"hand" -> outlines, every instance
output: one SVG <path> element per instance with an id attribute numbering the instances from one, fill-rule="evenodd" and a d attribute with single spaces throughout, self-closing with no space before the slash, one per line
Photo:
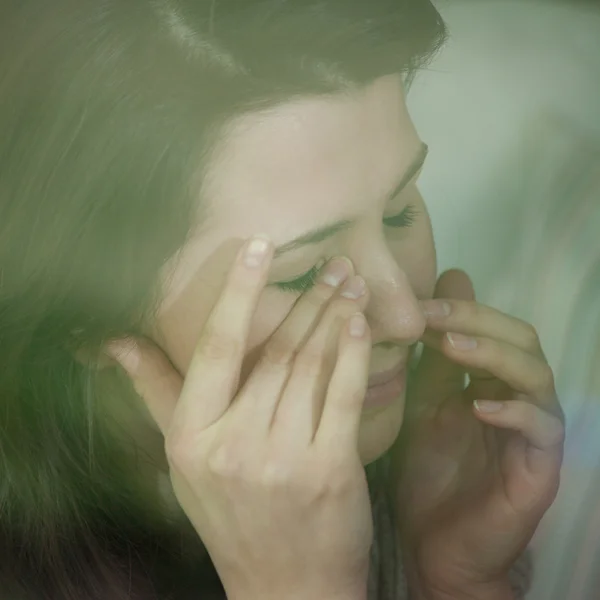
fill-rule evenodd
<path id="1" fill-rule="evenodd" d="M 372 520 L 367 485 L 357 446 L 362 404 L 367 385 L 371 345 L 369 331 L 361 311 L 367 301 L 365 293 L 359 300 L 348 299 L 322 280 L 301 298 L 267 344 L 260 361 L 239 391 L 240 370 L 253 314 L 266 281 L 273 250 L 270 243 L 260 265 L 247 266 L 244 251 L 239 254 L 199 341 L 185 382 L 156 347 L 139 339 L 137 364 L 130 365 L 132 356 L 113 351 L 113 355 L 123 364 L 165 437 L 165 448 L 175 495 L 205 545 L 222 580 L 229 598 L 299 598 L 350 599 L 365 598 L 372 530 Z M 338 259 L 331 262 L 344 272 L 342 280 L 353 275 L 350 262 Z M 352 336 L 349 323 L 364 324 L 363 332 Z"/>
<path id="2" fill-rule="evenodd" d="M 557 494 L 563 452 L 564 418 L 556 395 L 552 372 L 546 361 L 535 330 L 528 324 L 475 302 L 471 281 L 461 271 L 449 271 L 438 280 L 434 300 L 423 303 L 425 310 L 442 307 L 445 301 L 451 312 L 447 315 L 428 315 L 428 328 L 422 340 L 426 347 L 409 391 L 409 404 L 401 441 L 394 450 L 395 483 L 408 570 L 414 586 L 429 598 L 512 598 L 506 577 L 509 569 L 527 545 L 540 520 Z M 447 336 L 448 332 L 469 336 L 477 345 L 468 349 L 454 348 Z M 471 381 L 465 390 L 465 373 Z"/>

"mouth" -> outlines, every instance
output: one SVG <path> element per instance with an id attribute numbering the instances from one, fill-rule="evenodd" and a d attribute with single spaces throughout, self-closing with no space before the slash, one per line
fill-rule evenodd
<path id="1" fill-rule="evenodd" d="M 388 370 L 372 375 L 369 379 L 369 383 L 363 406 L 364 409 L 372 409 L 386 407 L 392 404 L 404 391 L 406 384 L 406 361 L 401 361 L 394 367 Z"/>
<path id="2" fill-rule="evenodd" d="M 368 382 L 368 387 L 370 388 L 385 384 L 389 382 L 395 378 L 400 372 L 406 368 L 406 362 L 400 361 L 392 368 L 385 371 L 380 372 L 370 376 Z"/>

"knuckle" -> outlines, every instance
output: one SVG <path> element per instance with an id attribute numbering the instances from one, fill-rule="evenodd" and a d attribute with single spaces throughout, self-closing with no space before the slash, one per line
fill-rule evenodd
<path id="1" fill-rule="evenodd" d="M 291 466 L 280 460 L 268 460 L 263 466 L 261 470 L 260 483 L 264 487 L 270 490 L 288 487 L 293 480 L 292 471 Z"/>
<path id="2" fill-rule="evenodd" d="M 482 316 L 482 309 L 481 305 L 477 302 L 473 300 L 467 300 L 460 302 L 455 302 L 455 307 L 461 317 L 465 320 L 471 320 L 476 319 Z"/>
<path id="3" fill-rule="evenodd" d="M 310 308 L 314 311 L 320 310 L 324 304 L 326 304 L 331 298 L 333 296 L 334 290 L 325 284 L 318 283 L 302 298 L 302 304 Z"/>
<path id="4" fill-rule="evenodd" d="M 336 470 L 338 471 L 332 470 L 329 475 L 324 485 L 328 491 L 334 495 L 345 495 L 345 493 L 351 489 L 351 482 L 346 471 Z"/>
<path id="5" fill-rule="evenodd" d="M 297 355 L 295 363 L 295 369 L 300 373 L 307 376 L 317 375 L 320 371 L 324 360 L 322 349 L 314 343 L 308 343 Z"/>
<path id="6" fill-rule="evenodd" d="M 241 267 L 239 264 L 236 264 L 232 271 L 230 271 L 224 292 L 224 298 L 236 304 L 246 303 L 253 293 L 259 282 L 256 271 Z"/>
<path id="7" fill-rule="evenodd" d="M 358 489 L 358 484 L 354 469 L 350 468 L 348 464 L 340 458 L 338 461 L 332 461 L 332 465 L 327 471 L 327 476 L 324 481 L 323 485 L 327 493 L 336 496 L 340 496 L 344 497 Z"/>
<path id="8" fill-rule="evenodd" d="M 350 390 L 345 390 L 345 397 L 344 404 L 349 407 L 353 408 L 357 408 L 363 405 L 365 395 L 365 390 L 358 387 L 359 386 L 354 385 Z"/>
<path id="9" fill-rule="evenodd" d="M 475 323 L 480 319 L 485 316 L 483 307 L 476 300 L 450 300 L 452 318 L 458 323 Z"/>
<path id="10" fill-rule="evenodd" d="M 320 363 L 322 364 L 333 365 L 337 360 L 337 353 L 339 333 L 344 320 L 340 320 L 340 325 L 341 326 L 329 329 L 320 336 L 308 342 L 306 349 L 307 353 Z"/>
<path id="11" fill-rule="evenodd" d="M 532 350 L 537 350 L 540 346 L 540 342 L 538 332 L 535 326 L 529 323 L 525 322 L 523 324 L 523 343 L 526 348 Z"/>
<path id="12" fill-rule="evenodd" d="M 557 418 L 553 418 L 552 421 L 553 425 L 551 430 L 549 433 L 549 442 L 551 446 L 562 446 L 565 442 L 566 437 L 566 433 L 565 428 L 562 422 Z"/>
<path id="13" fill-rule="evenodd" d="M 548 364 L 544 364 L 540 370 L 536 387 L 538 391 L 545 395 L 551 393 L 554 389 L 555 385 L 554 374 L 552 368 Z"/>
<path id="14" fill-rule="evenodd" d="M 335 294 L 337 290 L 323 282 L 317 282 L 311 290 L 306 296 L 307 300 L 312 301 L 315 305 L 320 306 L 325 303 L 331 300 L 331 299 Z"/>
<path id="15" fill-rule="evenodd" d="M 520 414 L 520 420 L 524 426 L 526 430 L 531 430 L 535 427 L 537 418 L 536 411 L 536 407 L 530 403 L 522 401 L 517 407 Z"/>
<path id="16" fill-rule="evenodd" d="M 555 477 L 551 479 L 547 489 L 546 498 L 546 505 L 549 507 L 555 500 L 557 496 L 560 489 L 560 472 L 557 472 Z"/>
<path id="17" fill-rule="evenodd" d="M 183 473 L 188 472 L 194 461 L 191 450 L 193 446 L 183 437 L 167 436 L 165 443 L 165 453 L 169 464 L 173 466 L 178 471 Z"/>
<path id="18" fill-rule="evenodd" d="M 566 434 L 564 426 L 561 424 L 557 424 L 557 426 L 554 439 L 554 444 L 558 446 L 563 446 L 566 440 Z"/>
<path id="19" fill-rule="evenodd" d="M 344 317 L 350 316 L 355 312 L 360 309 L 360 299 L 351 299 L 342 297 L 338 297 L 331 303 L 331 311 L 334 315 Z"/>
<path id="20" fill-rule="evenodd" d="M 227 444 L 221 444 L 209 452 L 206 458 L 206 467 L 208 471 L 213 477 L 217 477 L 223 479 L 232 479 L 239 478 L 243 470 L 242 454 Z"/>
<path id="21" fill-rule="evenodd" d="M 330 331 L 339 332 L 347 319 L 355 313 L 361 310 L 356 301 L 342 298 L 333 301 L 328 308 L 323 317 L 319 326 L 321 328 Z"/>
<path id="22" fill-rule="evenodd" d="M 203 341 L 198 348 L 198 353 L 203 357 L 212 360 L 221 360 L 230 358 L 237 355 L 240 351 L 242 342 L 233 335 L 227 333 L 215 331 L 209 331 Z"/>
<path id="23" fill-rule="evenodd" d="M 505 373 L 510 368 L 509 363 L 509 357 L 498 342 L 484 338 L 478 341 L 482 363 L 482 367 L 489 365 L 495 365 L 499 372 Z"/>
<path id="24" fill-rule="evenodd" d="M 295 487 L 295 491 L 298 498 L 301 498 L 302 504 L 310 506 L 322 503 L 325 499 L 333 497 L 333 487 L 334 483 L 332 478 L 327 478 L 320 474 L 315 474 L 311 480 L 297 480 Z"/>
<path id="25" fill-rule="evenodd" d="M 343 325 L 348 318 L 356 312 L 360 310 L 358 303 L 354 300 L 342 298 L 337 298 L 330 303 L 317 326 L 316 331 L 321 330 L 322 333 L 324 330 L 337 332 L 340 331 Z"/>
<path id="26" fill-rule="evenodd" d="M 559 401 L 555 397 L 555 412 L 557 417 L 560 421 L 564 429 L 565 427 L 566 430 L 566 416 L 562 406 Z"/>
<path id="27" fill-rule="evenodd" d="M 286 336 L 281 334 L 277 334 L 272 337 L 266 345 L 263 352 L 264 358 L 270 363 L 279 366 L 287 366 L 292 362 L 297 353 L 297 349 L 290 339 Z"/>

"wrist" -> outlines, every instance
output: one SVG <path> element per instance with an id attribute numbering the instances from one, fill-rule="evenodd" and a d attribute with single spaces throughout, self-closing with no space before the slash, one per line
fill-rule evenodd
<path id="1" fill-rule="evenodd" d="M 466 583 L 463 585 L 448 586 L 440 585 L 413 585 L 410 596 L 411 600 L 515 600 L 515 595 L 508 578 L 495 582 L 477 583 Z"/>
<path id="2" fill-rule="evenodd" d="M 332 588 L 328 586 L 318 586 L 318 589 L 313 586 L 304 588 L 299 588 L 293 585 L 287 586 L 287 588 L 278 592 L 271 588 L 260 592 L 252 591 L 238 587 L 232 588 L 224 584 L 227 599 L 232 600 L 343 600 L 368 600 L 367 582 L 363 585 L 352 586 L 347 588 Z"/>
<path id="3" fill-rule="evenodd" d="M 294 591 L 290 590 L 288 593 L 280 594 L 274 597 L 269 594 L 262 594 L 258 597 L 250 594 L 239 593 L 232 595 L 227 594 L 227 600 L 314 600 L 318 598 L 320 600 L 367 600 L 368 595 L 366 591 L 362 592 L 334 593 L 321 592 L 317 593 L 309 590 L 303 591 Z"/>

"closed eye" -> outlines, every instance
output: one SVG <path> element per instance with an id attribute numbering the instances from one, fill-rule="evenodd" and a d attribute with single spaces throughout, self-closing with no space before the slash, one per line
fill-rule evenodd
<path id="1" fill-rule="evenodd" d="M 402 212 L 394 216 L 388 217 L 384 217 L 383 220 L 384 225 L 395 228 L 407 228 L 414 224 L 419 214 L 418 209 L 413 205 L 407 205 Z"/>
<path id="2" fill-rule="evenodd" d="M 315 285 L 317 277 L 324 264 L 326 263 L 326 260 L 321 260 L 307 272 L 299 277 L 293 280 L 281 282 L 276 282 L 274 285 L 283 291 L 295 293 L 301 293 L 311 288 Z"/>
<path id="3" fill-rule="evenodd" d="M 289 281 L 279 282 L 271 284 L 283 291 L 294 293 L 303 293 L 314 286 L 319 272 L 326 261 L 322 260 L 308 271 L 299 277 Z M 408 228 L 413 225 L 419 215 L 419 210 L 413 205 L 407 205 L 401 213 L 390 217 L 384 217 L 383 222 L 385 226 L 395 228 Z"/>

